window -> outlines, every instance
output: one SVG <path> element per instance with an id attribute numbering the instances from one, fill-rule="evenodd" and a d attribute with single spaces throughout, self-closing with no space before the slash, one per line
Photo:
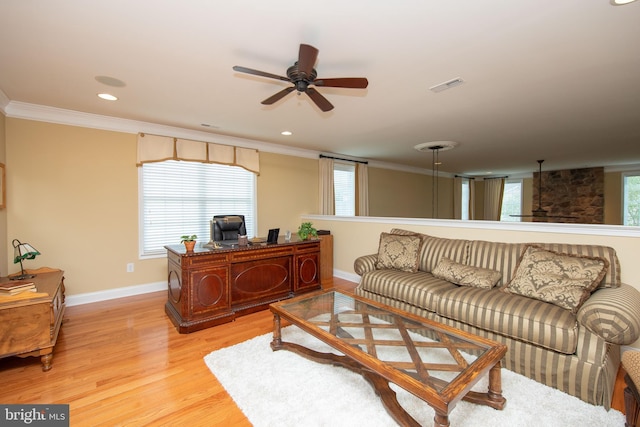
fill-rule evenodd
<path id="1" fill-rule="evenodd" d="M 141 256 L 166 256 L 165 245 L 179 243 L 181 234 L 196 234 L 200 242 L 208 242 L 210 238 L 210 219 L 217 214 L 231 214 L 244 215 L 248 235 L 255 235 L 255 174 L 237 166 L 180 161 L 165 161 L 153 163 L 146 163 L 141 167 L 140 176 Z"/>
<path id="2" fill-rule="evenodd" d="M 623 225 L 628 226 L 640 226 L 640 171 L 636 172 L 632 172 L 623 174 Z"/>
<path id="3" fill-rule="evenodd" d="M 469 210 L 470 204 L 470 190 L 471 180 L 466 178 L 462 178 L 461 183 L 461 220 L 470 220 L 470 214 Z"/>
<path id="4" fill-rule="evenodd" d="M 505 180 L 501 212 L 500 221 L 521 221 L 521 217 L 515 217 L 510 215 L 522 215 L 522 180 L 517 179 Z"/>
<path id="5" fill-rule="evenodd" d="M 335 210 L 335 215 L 342 216 L 355 216 L 355 165 L 350 163 L 341 163 L 336 161 L 334 164 L 334 188 Z"/>

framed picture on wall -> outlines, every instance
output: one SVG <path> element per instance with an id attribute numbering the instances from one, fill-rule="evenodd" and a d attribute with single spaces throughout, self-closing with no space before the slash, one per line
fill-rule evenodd
<path id="1" fill-rule="evenodd" d="M 0 193 L 1 191 L 0 198 L 0 209 L 2 209 L 6 208 L 6 178 L 5 167 L 4 163 L 0 163 Z"/>

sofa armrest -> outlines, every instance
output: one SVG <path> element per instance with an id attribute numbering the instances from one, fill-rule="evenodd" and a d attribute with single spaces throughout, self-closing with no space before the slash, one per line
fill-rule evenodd
<path id="1" fill-rule="evenodd" d="M 369 255 L 365 255 L 357 258 L 354 262 L 354 269 L 355 273 L 361 276 L 368 271 L 372 271 L 376 270 L 377 254 L 371 254 Z"/>
<path id="2" fill-rule="evenodd" d="M 628 345 L 634 343 L 640 336 L 640 291 L 629 285 L 623 284 L 617 288 L 600 289 L 593 293 L 577 312 L 577 321 L 609 343 L 621 345 Z"/>

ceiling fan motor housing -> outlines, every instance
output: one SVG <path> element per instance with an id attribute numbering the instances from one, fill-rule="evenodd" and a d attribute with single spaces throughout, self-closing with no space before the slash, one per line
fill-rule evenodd
<path id="1" fill-rule="evenodd" d="M 292 82 L 295 86 L 298 92 L 305 92 L 309 84 L 314 81 L 317 76 L 317 73 L 315 69 L 312 69 L 310 75 L 308 75 L 304 72 L 300 71 L 298 67 L 298 62 L 295 62 L 295 64 L 287 69 L 287 75 Z"/>

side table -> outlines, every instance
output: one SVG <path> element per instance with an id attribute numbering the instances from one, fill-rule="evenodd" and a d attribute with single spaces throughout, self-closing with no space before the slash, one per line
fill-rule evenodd
<path id="1" fill-rule="evenodd" d="M 39 270 L 32 270 L 31 273 L 36 273 L 35 277 L 30 279 L 36 286 L 37 292 L 23 292 L 13 296 L 0 296 L 0 358 L 15 356 L 21 357 L 40 356 L 43 371 L 51 370 L 52 355 L 62 322 L 65 306 L 64 271 L 45 268 Z M 0 282 L 6 282 L 11 279 L 2 276 Z"/>

